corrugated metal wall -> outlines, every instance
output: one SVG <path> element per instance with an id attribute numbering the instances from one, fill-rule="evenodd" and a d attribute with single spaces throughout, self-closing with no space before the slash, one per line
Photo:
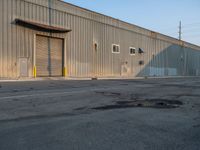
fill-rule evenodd
<path id="1" fill-rule="evenodd" d="M 121 76 L 121 75 L 134 77 L 135 76 L 169 76 L 196 75 L 200 75 L 200 47 L 184 42 L 184 43 L 172 38 L 126 23 L 110 17 L 106 16 L 62 2 L 55 0 L 0 0 L 0 77 L 13 78 L 19 77 L 19 58 L 28 58 L 28 64 L 29 76 L 33 77 L 34 37 L 35 34 L 64 38 L 66 55 L 65 65 L 68 71 L 68 76 L 73 77 L 88 77 L 95 76 L 102 77 Z M 73 31 L 63 34 L 53 34 L 37 31 L 17 25 L 13 22 L 15 18 L 19 18 L 65 28 L 69 28 Z M 135 47 L 137 51 L 140 48 L 146 52 L 143 54 L 129 55 L 129 47 Z M 120 54 L 116 54 L 112 53 L 112 44 L 120 44 Z M 94 43 L 98 43 L 98 47 L 97 51 L 94 50 Z M 139 61 L 144 61 L 144 65 L 139 65 Z M 52 9 L 48 10 L 50 6 Z M 124 67 L 126 71 L 124 72 Z"/>

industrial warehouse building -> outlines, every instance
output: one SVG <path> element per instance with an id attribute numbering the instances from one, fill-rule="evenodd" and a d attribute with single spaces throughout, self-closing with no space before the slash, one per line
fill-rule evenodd
<path id="1" fill-rule="evenodd" d="M 39 77 L 111 77 L 133 77 L 156 76 L 200 76 L 200 47 L 192 44 L 169 37 L 116 19 L 88 10 L 69 4 L 59 0 L 0 0 L 0 78 Z"/>

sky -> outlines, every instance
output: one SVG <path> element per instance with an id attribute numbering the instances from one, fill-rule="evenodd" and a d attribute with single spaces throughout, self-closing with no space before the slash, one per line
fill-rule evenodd
<path id="1" fill-rule="evenodd" d="M 177 38 L 178 38 L 178 30 L 179 22 L 182 21 L 182 40 L 187 41 L 200 46 L 200 0 L 63 0 L 69 3 L 101 13 L 133 24 L 161 33 Z"/>

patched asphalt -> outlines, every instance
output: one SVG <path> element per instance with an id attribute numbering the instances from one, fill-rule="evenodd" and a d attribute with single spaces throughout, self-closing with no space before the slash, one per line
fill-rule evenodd
<path id="1" fill-rule="evenodd" d="M 162 150 L 199 150 L 200 144 L 200 78 L 171 78 L 166 79 L 150 79 L 128 80 L 106 80 L 74 81 L 60 80 L 55 81 L 51 80 L 22 82 L 0 82 L 0 150 L 82 150 L 153 150 L 157 149 Z"/>

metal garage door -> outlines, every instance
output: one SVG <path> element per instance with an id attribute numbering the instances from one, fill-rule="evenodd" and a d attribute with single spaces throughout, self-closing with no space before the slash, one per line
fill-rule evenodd
<path id="1" fill-rule="evenodd" d="M 63 60 L 63 40 L 61 39 L 47 37 L 41 36 L 37 36 L 36 39 L 36 62 L 37 76 L 45 76 L 49 77 L 54 76 L 62 76 Z"/>

